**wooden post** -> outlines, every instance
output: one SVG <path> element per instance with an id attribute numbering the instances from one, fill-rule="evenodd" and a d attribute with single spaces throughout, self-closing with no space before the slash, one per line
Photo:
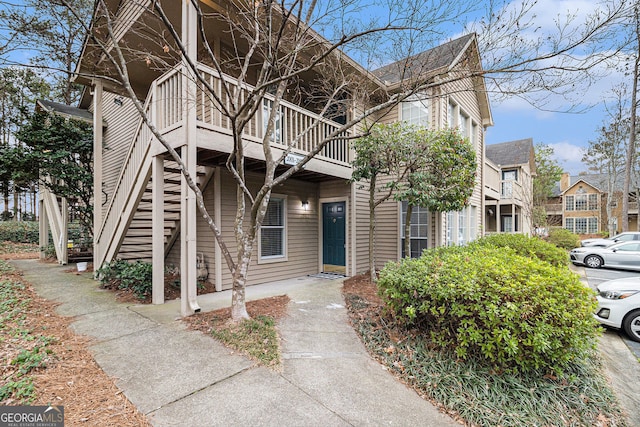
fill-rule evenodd
<path id="1" fill-rule="evenodd" d="M 216 167 L 214 174 L 214 219 L 216 224 L 220 225 L 222 215 L 221 211 L 222 207 L 221 198 L 221 167 Z M 217 292 L 222 291 L 222 251 L 216 240 L 214 250 L 214 262 L 215 260 L 214 268 L 215 288 Z"/>
<path id="2" fill-rule="evenodd" d="M 197 280 L 196 257 L 197 248 L 196 229 L 197 210 L 195 194 L 188 186 L 183 175 L 181 181 L 181 312 L 182 316 L 188 316 L 200 310 L 197 301 Z M 183 83 L 182 88 L 184 143 L 186 144 L 181 147 L 181 157 L 190 176 L 195 180 L 197 175 L 197 136 L 195 101 L 197 87 L 195 83 L 195 78 L 188 69 L 187 60 L 183 56 Z M 185 46 L 186 53 L 191 59 L 196 60 L 197 54 L 197 26 L 196 11 L 190 0 L 182 0 L 182 39 Z"/>
<path id="3" fill-rule="evenodd" d="M 93 247 L 94 259 L 101 259 L 100 252 L 100 247 L 99 236 L 97 236 L 97 232 L 100 228 L 102 221 L 102 183 L 103 179 L 102 172 L 103 127 L 103 88 L 102 81 L 96 80 L 94 84 L 93 106 L 94 110 L 93 115 L 93 169 L 94 173 L 93 186 L 94 192 L 93 215 L 94 240 Z M 94 272 L 103 266 L 100 265 L 94 265 Z"/>
<path id="4" fill-rule="evenodd" d="M 48 220 L 49 222 L 48 214 L 46 209 L 46 205 L 43 199 L 42 190 L 39 196 L 39 231 L 40 259 L 43 260 L 46 258 L 46 249 L 49 244 L 49 227 Z"/>
<path id="5" fill-rule="evenodd" d="M 152 304 L 164 304 L 164 271 L 165 267 L 164 248 L 164 159 L 163 155 L 155 155 L 152 160 L 152 270 Z"/>
<path id="6" fill-rule="evenodd" d="M 62 265 L 68 265 L 68 217 L 69 215 L 68 202 L 66 198 L 62 198 L 61 203 L 61 214 L 60 235 L 60 239 L 62 243 L 61 254 L 61 259 L 59 260 Z"/>

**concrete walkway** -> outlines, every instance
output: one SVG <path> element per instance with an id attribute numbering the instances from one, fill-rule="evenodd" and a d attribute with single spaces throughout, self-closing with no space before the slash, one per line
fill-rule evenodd
<path id="1" fill-rule="evenodd" d="M 75 274 L 67 272 L 72 266 L 62 267 L 30 260 L 12 261 L 43 298 L 60 301 L 59 314 L 76 317 L 72 329 L 95 339 L 91 349 L 98 363 L 116 382 L 133 404 L 149 417 L 154 426 L 239 425 L 282 426 L 349 426 L 386 425 L 455 426 L 459 425 L 398 381 L 379 364 L 371 359 L 349 324 L 341 292 L 341 280 L 301 278 L 247 288 L 247 300 L 285 294 L 291 298 L 287 316 L 279 323 L 284 357 L 282 372 L 274 372 L 230 351 L 214 340 L 199 332 L 189 331 L 179 319 L 179 302 L 171 302 L 160 306 L 123 304 L 115 301 L 112 293 L 100 289 L 89 273 Z M 231 298 L 229 291 L 199 297 L 199 305 L 206 311 L 228 306 Z"/>

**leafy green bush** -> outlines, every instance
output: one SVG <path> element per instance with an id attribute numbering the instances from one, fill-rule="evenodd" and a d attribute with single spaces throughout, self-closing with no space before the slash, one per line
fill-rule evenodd
<path id="1" fill-rule="evenodd" d="M 152 264 L 147 262 L 140 261 L 130 262 L 122 260 L 116 260 L 111 263 L 107 263 L 97 271 L 97 275 L 103 287 L 110 289 L 131 289 L 139 299 L 143 299 L 151 294 L 152 288 Z"/>
<path id="2" fill-rule="evenodd" d="M 549 235 L 547 239 L 549 242 L 557 246 L 557 247 L 569 250 L 580 246 L 580 240 L 579 236 L 566 229 L 562 228 L 554 228 L 549 231 Z"/>
<path id="3" fill-rule="evenodd" d="M 510 249 L 476 245 L 468 247 L 441 248 L 425 251 L 421 258 L 387 264 L 381 272 L 379 281 L 380 293 L 397 318 L 430 337 L 438 347 L 454 351 L 459 358 L 482 360 L 497 369 L 522 372 L 538 370 L 560 374 L 575 359 L 581 360 L 595 348 L 598 329 L 592 315 L 596 307 L 593 291 L 581 284 L 579 278 L 564 267 L 557 267 L 537 259 L 520 256 Z"/>
<path id="4" fill-rule="evenodd" d="M 38 222 L 16 221 L 0 221 L 0 241 L 9 241 L 17 243 L 39 243 L 39 227 Z"/>
<path id="5" fill-rule="evenodd" d="M 486 236 L 470 244 L 474 246 L 509 247 L 521 256 L 538 258 L 555 266 L 566 266 L 569 262 L 569 257 L 565 251 L 537 237 L 531 237 L 521 234 L 510 234 L 501 233 Z"/>
<path id="6" fill-rule="evenodd" d="M 9 241 L 17 243 L 28 243 L 39 244 L 39 222 L 35 221 L 0 221 L 0 241 Z M 81 242 L 87 245 L 91 245 L 91 240 L 87 231 L 78 223 L 74 222 L 68 224 L 68 238 L 77 243 Z M 52 241 L 51 234 L 48 239 Z"/>

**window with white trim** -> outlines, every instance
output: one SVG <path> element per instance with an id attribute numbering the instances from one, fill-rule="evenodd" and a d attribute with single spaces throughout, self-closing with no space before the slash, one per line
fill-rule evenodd
<path id="1" fill-rule="evenodd" d="M 572 232 L 574 231 L 574 218 L 565 218 L 565 229 L 566 229 Z"/>
<path id="2" fill-rule="evenodd" d="M 445 242 L 446 246 L 459 245 L 464 245 L 476 239 L 477 235 L 477 206 L 468 206 L 459 211 L 446 213 Z"/>
<path id="3" fill-rule="evenodd" d="M 565 218 L 565 229 L 577 234 L 594 234 L 598 232 L 598 217 L 577 217 L 575 218 Z"/>
<path id="4" fill-rule="evenodd" d="M 423 250 L 428 248 L 428 241 L 429 211 L 423 207 L 415 206 L 412 207 L 410 229 L 410 254 L 411 258 L 416 258 L 420 256 Z M 405 200 L 401 204 L 401 251 L 403 259 L 406 256 L 404 251 L 405 245 L 405 232 L 406 216 L 408 204 Z"/>
<path id="5" fill-rule="evenodd" d="M 401 105 L 401 117 L 403 121 L 417 126 L 428 127 L 429 125 L 429 105 L 427 99 L 416 99 L 402 102 Z"/>
<path id="6" fill-rule="evenodd" d="M 446 227 L 445 244 L 446 246 L 450 246 L 454 245 L 453 235 L 454 217 L 454 212 L 447 212 L 446 215 Z"/>
<path id="7" fill-rule="evenodd" d="M 578 194 L 580 195 L 575 195 L 575 210 L 578 211 L 582 211 L 587 210 L 587 195 L 585 194 Z"/>
<path id="8" fill-rule="evenodd" d="M 447 119 L 449 128 L 454 128 L 456 125 L 456 120 L 457 104 L 451 101 L 449 101 L 448 106 L 448 114 Z"/>
<path id="9" fill-rule="evenodd" d="M 260 260 L 284 259 L 286 255 L 286 198 L 282 197 L 271 197 L 267 209 L 260 231 L 260 237 L 259 241 L 260 245 Z"/>
<path id="10" fill-rule="evenodd" d="M 469 125 L 470 119 L 468 115 L 466 114 L 461 110 L 460 109 L 458 124 L 459 129 L 462 136 L 466 138 L 469 138 Z"/>
<path id="11" fill-rule="evenodd" d="M 568 211 L 574 211 L 574 196 L 567 195 L 569 196 L 565 196 L 565 210 Z"/>
<path id="12" fill-rule="evenodd" d="M 265 98 L 263 99 L 262 114 L 263 130 L 263 134 L 266 134 L 269 122 L 270 115 L 273 108 L 274 101 Z M 277 142 L 281 142 L 281 115 L 282 117 L 281 111 L 277 111 L 274 116 L 273 131 L 270 137 L 271 141 Z"/>
<path id="13" fill-rule="evenodd" d="M 589 194 L 588 197 L 588 210 L 598 210 L 598 195 L 596 194 Z"/>
<path id="14" fill-rule="evenodd" d="M 477 207 L 475 206 L 470 206 L 469 209 L 470 209 L 469 222 L 469 232 L 468 241 L 470 242 L 476 239 L 477 237 Z"/>
<path id="15" fill-rule="evenodd" d="M 467 210 L 468 209 L 464 208 L 458 212 L 458 222 L 457 226 L 458 232 L 458 237 L 457 244 L 462 245 L 466 244 L 467 228 L 467 223 L 468 219 L 467 214 Z"/>

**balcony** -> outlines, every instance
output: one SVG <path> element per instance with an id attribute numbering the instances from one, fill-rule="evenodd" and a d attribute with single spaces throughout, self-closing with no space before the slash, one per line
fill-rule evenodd
<path id="1" fill-rule="evenodd" d="M 561 215 L 563 212 L 563 205 L 561 204 L 547 204 L 546 203 L 545 208 L 547 215 Z"/>
<path id="2" fill-rule="evenodd" d="M 337 132 L 341 125 L 291 103 L 282 100 L 275 121 L 275 129 L 271 138 L 272 153 L 276 158 L 289 148 L 292 155 L 288 158 L 294 162 L 317 147 L 318 143 L 329 137 L 330 141 L 305 167 L 305 172 L 346 179 L 351 177 L 351 163 L 353 156 L 349 142 L 353 131 Z M 172 144 L 179 147 L 184 141 L 184 133 L 180 131 L 184 121 L 184 112 L 189 108 L 196 108 L 197 144 L 199 150 L 209 150 L 227 155 L 233 148 L 231 122 L 220 110 L 199 84 L 196 90 L 196 97 L 188 103 L 182 102 L 185 91 L 183 87 L 185 81 L 179 69 L 175 69 L 159 78 L 152 88 L 157 95 L 155 109 L 157 126 Z M 267 120 L 273 104 L 273 97 L 266 94 L 263 104 L 244 129 L 243 138 L 246 142 L 244 147 L 247 157 L 259 160 L 265 160 L 262 146 Z M 230 101 L 229 97 L 223 89 L 225 84 L 230 88 L 231 96 L 235 96 L 240 89 L 242 98 L 251 93 L 254 87 L 247 85 L 239 86 L 237 80 L 221 74 L 209 67 L 199 63 L 198 68 L 202 77 L 225 104 L 229 105 Z"/>

